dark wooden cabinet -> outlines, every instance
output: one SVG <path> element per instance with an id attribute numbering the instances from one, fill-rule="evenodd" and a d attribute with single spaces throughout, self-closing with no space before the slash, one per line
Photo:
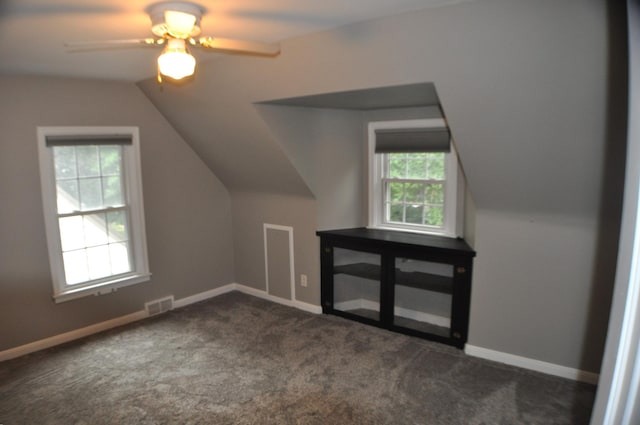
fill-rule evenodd
<path id="1" fill-rule="evenodd" d="M 324 313 L 336 315 L 395 331 L 441 342 L 462 348 L 467 341 L 473 258 L 475 253 L 464 240 L 459 239 L 395 231 L 361 228 L 319 231 L 321 246 L 321 300 Z"/>

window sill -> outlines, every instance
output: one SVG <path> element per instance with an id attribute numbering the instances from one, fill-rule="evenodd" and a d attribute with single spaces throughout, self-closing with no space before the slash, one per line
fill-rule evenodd
<path id="1" fill-rule="evenodd" d="M 76 288 L 71 288 L 54 294 L 53 298 L 56 303 L 64 302 L 92 295 L 94 296 L 107 294 L 115 291 L 120 288 L 148 281 L 152 278 L 150 273 L 142 273 L 140 274 L 128 275 L 121 278 L 98 283 L 93 285 Z"/>
<path id="2" fill-rule="evenodd" d="M 369 229 L 387 230 L 418 234 L 425 235 L 439 236 L 452 238 L 456 238 L 458 236 L 449 232 L 441 231 L 439 232 L 406 227 L 402 226 L 378 225 L 370 225 L 366 227 Z"/>

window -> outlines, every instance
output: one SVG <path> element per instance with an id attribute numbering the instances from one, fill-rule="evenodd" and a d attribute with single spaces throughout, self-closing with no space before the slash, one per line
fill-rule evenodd
<path id="1" fill-rule="evenodd" d="M 53 283 L 54 299 L 58 302 L 93 294 L 107 293 L 121 287 L 149 280 L 142 198 L 139 151 L 139 136 L 137 127 L 38 127 L 38 143 L 44 213 Z"/>
<path id="2" fill-rule="evenodd" d="M 369 123 L 370 188 L 369 217 L 370 227 L 385 228 L 435 234 L 453 237 L 457 236 L 458 213 L 456 209 L 457 199 L 457 159 L 454 147 L 450 142 L 450 136 L 443 119 L 425 119 L 417 120 L 374 122 Z"/>

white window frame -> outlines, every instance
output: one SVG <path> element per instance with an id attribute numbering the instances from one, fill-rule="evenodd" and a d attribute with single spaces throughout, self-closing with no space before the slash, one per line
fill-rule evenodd
<path id="1" fill-rule="evenodd" d="M 98 295 L 112 292 L 120 288 L 150 280 L 151 275 L 148 264 L 143 204 L 142 183 L 140 160 L 140 140 L 138 127 L 37 127 L 37 137 L 44 218 L 53 288 L 53 298 L 57 303 L 91 295 Z M 127 273 L 90 281 L 83 283 L 70 285 L 66 283 L 59 226 L 56 193 L 56 184 L 53 149 L 46 145 L 47 136 L 93 137 L 91 136 L 115 136 L 130 135 L 133 143 L 123 146 L 123 170 L 126 200 L 129 210 L 129 228 L 132 252 L 132 271 Z"/>
<path id="2" fill-rule="evenodd" d="M 382 154 L 375 154 L 376 138 L 375 131 L 381 129 L 441 128 L 446 127 L 446 121 L 441 118 L 424 119 L 389 121 L 377 121 L 368 123 L 368 156 L 369 160 L 368 197 L 368 227 L 373 228 L 387 229 L 452 237 L 460 236 L 460 230 L 457 206 L 458 202 L 458 165 L 457 154 L 453 143 L 451 143 L 451 151 L 446 154 L 445 167 L 445 174 L 446 178 L 444 195 L 445 199 L 444 206 L 443 227 L 439 228 L 423 225 L 402 224 L 385 222 L 385 197 L 383 181 L 384 163 Z"/>

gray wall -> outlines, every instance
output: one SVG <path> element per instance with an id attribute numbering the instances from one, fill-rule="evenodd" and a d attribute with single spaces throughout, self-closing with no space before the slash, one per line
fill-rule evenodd
<path id="1" fill-rule="evenodd" d="M 280 146 L 310 190 L 317 201 L 317 210 L 318 230 L 363 226 L 367 224 L 368 159 L 367 130 L 368 122 L 379 121 L 442 117 L 441 113 L 437 106 L 408 108 L 369 110 L 354 110 L 267 105 L 255 105 L 274 139 Z"/>
<path id="2" fill-rule="evenodd" d="M 173 294 L 178 299 L 233 282 L 233 263 L 230 196 L 224 186 L 196 155 L 134 84 L 51 78 L 1 76 L 0 81 L 0 127 L 2 131 L 0 145 L 0 351 L 144 309 L 144 302 Z M 53 303 L 40 188 L 36 134 L 36 126 L 140 126 L 144 203 L 150 268 L 153 275 L 149 282 L 121 289 L 112 294 L 87 297 L 58 304 Z"/>
<path id="3" fill-rule="evenodd" d="M 362 143 L 362 113 L 357 111 L 265 105 L 258 105 L 259 112 L 272 134 L 307 185 L 317 201 L 317 229 L 343 228 L 361 226 L 366 215 L 362 196 L 366 187 L 363 171 L 366 160 Z"/>
<path id="4" fill-rule="evenodd" d="M 294 264 L 297 300 L 320 306 L 319 279 L 319 247 L 315 237 L 317 204 L 315 200 L 305 197 L 273 193 L 248 193 L 236 191 L 232 193 L 233 229 L 234 243 L 235 273 L 236 282 L 260 290 L 266 290 L 263 227 L 264 223 L 292 227 L 294 231 Z M 306 274 L 308 278 L 308 287 L 300 286 L 300 274 Z"/>
<path id="5" fill-rule="evenodd" d="M 421 82 L 434 82 L 457 145 L 476 210 L 475 234 L 478 253 L 473 284 L 470 344 L 588 371 L 599 371 L 614 269 L 621 186 L 621 151 L 609 147 L 619 141 L 613 112 L 617 99 L 610 90 L 609 77 L 613 79 L 611 34 L 625 28 L 609 18 L 606 1 L 598 0 L 537 1 L 482 0 L 375 20 L 283 42 L 281 55 L 277 59 L 232 57 L 201 64 L 194 83 L 161 91 L 152 79 L 139 85 L 232 193 L 233 201 L 237 282 L 259 286 L 264 260 L 256 253 L 244 255 L 260 248 L 261 232 L 256 223 L 268 222 L 274 209 L 288 215 L 304 204 L 296 225 L 296 236 L 304 232 L 310 246 L 296 245 L 296 263 L 318 248 L 312 236 L 318 211 L 325 208 L 300 199 L 312 197 L 311 171 L 292 157 L 308 155 L 309 146 L 299 146 L 295 156 L 269 127 L 254 102 L 321 93 Z M 336 160 L 336 176 L 362 166 L 360 160 L 345 165 Z M 312 300 L 318 300 L 317 276 L 310 288 Z M 244 223 L 257 225 L 253 230 L 242 227 Z M 351 199 L 361 198 L 363 193 L 353 193 Z M 265 208 L 248 211 L 249 205 Z"/>

